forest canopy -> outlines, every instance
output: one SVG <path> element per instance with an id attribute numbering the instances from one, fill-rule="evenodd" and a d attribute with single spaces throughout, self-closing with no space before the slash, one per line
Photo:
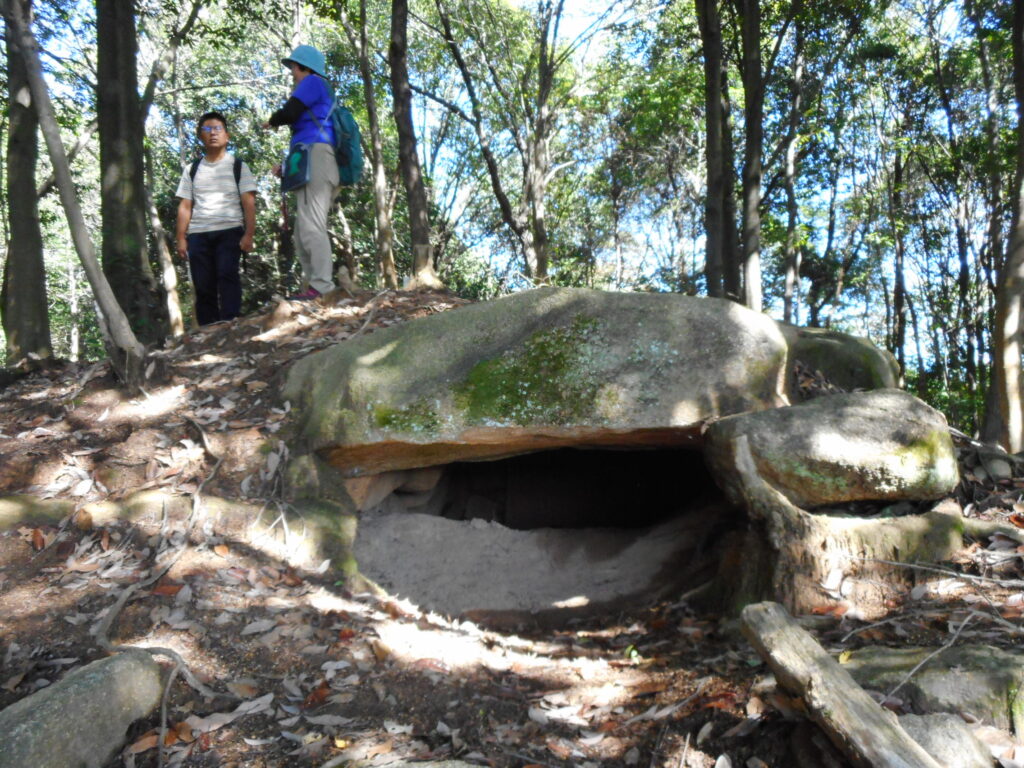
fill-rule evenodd
<path id="1" fill-rule="evenodd" d="M 227 116 L 231 151 L 246 160 L 258 180 L 256 246 L 243 271 L 244 312 L 298 288 L 289 206 L 270 170 L 286 149 L 288 135 L 259 128 L 292 90 L 281 58 L 300 42 L 326 53 L 329 82 L 361 124 L 367 165 L 361 184 L 341 191 L 331 221 L 335 262 L 362 289 L 413 287 L 435 279 L 463 296 L 484 299 L 542 284 L 631 291 L 665 291 L 730 298 L 789 322 L 862 334 L 895 354 L 908 388 L 945 412 L 953 425 L 1020 450 L 1021 232 L 1021 20 L 1006 0 L 837 0 L 827 3 L 757 0 L 613 0 L 566 4 L 563 0 L 368 0 L 223 2 L 4 0 L 6 62 L 0 151 L 4 152 L 2 286 L 3 364 L 12 368 L 40 358 L 94 359 L 121 345 L 101 333 L 110 312 L 97 311 L 95 275 L 88 278 L 78 248 L 88 240 L 102 256 L 103 273 L 138 343 L 152 346 L 186 330 L 192 314 L 187 265 L 174 256 L 175 190 L 183 169 L 199 156 L 195 119 L 212 109 Z M 32 39 L 85 228 L 79 241 L 54 183 L 57 168 L 26 55 Z M 394 94 L 409 93 L 424 201 L 409 193 Z"/>

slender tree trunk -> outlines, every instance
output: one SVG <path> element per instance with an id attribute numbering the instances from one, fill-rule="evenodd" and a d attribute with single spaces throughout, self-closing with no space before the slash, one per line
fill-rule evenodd
<path id="1" fill-rule="evenodd" d="M 68 279 L 69 324 L 68 357 L 73 362 L 77 362 L 80 357 L 80 301 L 78 289 L 78 277 L 74 261 L 69 260 L 67 269 Z"/>
<path id="2" fill-rule="evenodd" d="M 724 65 L 721 72 L 721 92 L 723 116 L 722 148 L 724 180 L 722 188 L 723 226 L 723 264 L 724 286 L 726 296 L 738 302 L 742 300 L 742 263 L 739 236 L 737 228 L 736 189 L 737 174 L 733 139 L 734 133 L 727 72 Z"/>
<path id="3" fill-rule="evenodd" d="M 537 90 L 530 135 L 526 143 L 528 164 L 526 175 L 525 199 L 527 203 L 536 257 L 536 281 L 542 285 L 547 282 L 550 261 L 549 244 L 546 216 L 546 193 L 551 169 L 550 138 L 553 127 L 551 100 L 559 53 L 557 49 L 558 31 L 565 0 L 552 1 L 538 2 L 537 37 L 539 48 L 537 60 Z"/>
<path id="4" fill-rule="evenodd" d="M 1013 73 L 1018 120 L 1016 135 L 1016 167 L 1012 192 L 1012 213 L 1007 257 L 998 288 L 992 353 L 993 365 L 992 385 L 998 396 L 994 408 L 987 412 L 983 433 L 987 435 L 999 434 L 999 440 L 1008 451 L 1018 452 L 1024 449 L 1024 380 L 1021 368 L 1021 357 L 1024 352 L 1024 240 L 1024 10 L 1019 3 L 1014 3 L 1012 33 Z"/>
<path id="5" fill-rule="evenodd" d="M 803 71 L 804 65 L 802 25 L 798 19 L 795 30 L 793 76 L 792 74 L 788 134 L 786 138 L 784 180 L 786 194 L 787 226 L 784 259 L 785 278 L 784 291 L 784 322 L 799 323 L 797 307 L 799 299 L 800 264 L 800 250 L 798 246 L 798 205 L 796 196 L 797 156 L 797 148 L 803 101 Z"/>
<path id="6" fill-rule="evenodd" d="M 6 43 L 9 126 L 6 163 L 6 179 L 7 207 L 10 241 L 0 292 L 0 308 L 5 336 L 8 366 L 15 364 L 31 355 L 46 359 L 52 355 L 47 299 L 46 278 L 35 178 L 38 155 L 37 108 L 31 93 L 24 59 L 17 52 L 14 42 L 9 34 Z M 19 4 L 24 19 L 32 19 L 31 0 L 8 0 Z"/>
<path id="7" fill-rule="evenodd" d="M 726 189 L 723 149 L 724 119 L 722 97 L 722 77 L 723 53 L 720 17 L 717 0 L 696 0 L 696 9 L 702 44 L 705 82 L 705 151 L 707 175 L 704 218 L 705 226 L 705 276 L 708 296 L 719 297 L 724 295 L 723 255 L 726 225 L 723 205 Z"/>
<path id="8" fill-rule="evenodd" d="M 743 73 L 745 131 L 745 143 L 743 175 L 742 243 L 743 304 L 759 312 L 762 307 L 762 295 L 760 257 L 761 224 L 760 220 L 763 132 L 763 107 L 764 91 L 760 47 L 760 0 L 738 0 L 737 4 L 742 24 Z"/>
<path id="9" fill-rule="evenodd" d="M 43 75 L 36 42 L 16 0 L 2 0 L 9 40 L 12 36 L 25 63 L 32 96 L 57 181 L 71 236 L 91 286 L 99 308 L 100 329 L 108 343 L 112 366 L 124 383 L 131 389 L 137 388 L 143 378 L 142 365 L 145 354 L 101 269 L 80 207 L 52 104 Z"/>
<path id="10" fill-rule="evenodd" d="M 166 300 L 166 310 L 171 334 L 175 337 L 183 336 L 185 329 L 184 320 L 177 288 L 177 276 L 168 237 L 152 197 L 149 190 L 155 187 L 155 179 L 152 166 L 152 156 L 150 150 L 145 150 L 145 165 L 149 182 L 145 189 L 145 196 L 148 215 L 153 234 L 153 241 L 161 274 L 161 283 Z"/>
<path id="11" fill-rule="evenodd" d="M 509 118 L 509 127 L 522 160 L 523 193 L 522 200 L 514 207 L 502 183 L 500 164 L 491 147 L 491 138 L 486 131 L 482 106 L 478 97 L 475 80 L 453 32 L 451 18 L 442 0 L 434 0 L 445 37 L 445 42 L 459 70 L 470 106 L 471 116 L 456 106 L 453 111 L 474 128 L 481 154 L 488 172 L 488 177 L 504 223 L 513 234 L 522 252 L 524 275 L 531 279 L 536 279 L 539 259 L 535 242 L 535 229 L 528 225 L 527 192 L 530 164 L 527 148 Z M 488 62 L 488 69 L 493 70 Z"/>
<path id="12" fill-rule="evenodd" d="M 143 129 L 137 85 L 136 62 L 137 44 L 133 0 L 96 0 L 98 49 L 97 58 L 97 110 L 100 138 L 102 244 L 103 269 L 120 304 L 128 317 L 136 334 L 145 342 L 156 342 L 165 335 L 167 327 L 166 312 L 148 258 L 143 159 Z"/>
<path id="13" fill-rule="evenodd" d="M 366 0 L 360 0 L 359 11 L 359 28 L 357 33 L 350 22 L 345 6 L 337 2 L 335 7 L 350 43 L 357 56 L 367 111 L 369 142 L 369 157 L 372 170 L 375 220 L 375 242 L 377 273 L 383 277 L 383 285 L 393 289 L 398 287 L 398 279 L 393 252 L 394 230 L 388 203 L 389 193 L 387 179 L 387 170 L 384 163 L 383 142 L 374 86 L 374 72 L 370 57 L 366 4 Z M 352 274 L 353 281 L 357 275 Z"/>
<path id="14" fill-rule="evenodd" d="M 409 213 L 413 262 L 412 287 L 430 288 L 442 285 L 435 273 L 430 238 L 431 233 L 427 197 L 416 147 L 412 109 L 412 94 L 408 78 L 407 51 L 408 0 L 392 0 L 391 31 L 391 40 L 389 48 L 389 60 L 394 103 L 393 110 L 399 141 L 399 158 L 407 195 Z"/>
<path id="15" fill-rule="evenodd" d="M 986 93 L 985 132 L 988 156 L 988 182 L 985 194 L 988 211 L 988 222 L 986 243 L 982 250 L 981 262 L 985 283 L 989 290 L 984 292 L 985 297 L 997 296 L 997 302 L 989 302 L 984 314 L 989 320 L 992 365 L 985 383 L 985 403 L 978 435 L 983 441 L 996 443 L 1004 440 L 999 403 L 1000 395 L 995 379 L 997 366 L 997 324 L 994 304 L 998 302 L 998 282 L 1003 270 L 1004 249 L 1003 222 L 1005 207 L 1002 172 L 999 163 L 993 161 L 1003 152 L 999 128 L 999 116 L 1001 109 L 1001 90 L 996 86 L 990 62 L 988 39 L 983 27 L 977 3 L 972 0 L 965 2 L 965 8 L 974 28 L 981 71 Z M 977 344 L 978 351 L 985 348 L 979 337 Z M 977 330 L 980 337 L 982 322 Z"/>
<path id="16" fill-rule="evenodd" d="M 893 291 L 893 326 L 891 336 L 891 350 L 898 361 L 901 381 L 906 371 L 905 349 L 906 331 L 906 305 L 905 254 L 903 223 L 903 186 L 904 164 L 902 150 L 896 151 L 890 196 L 890 224 L 892 228 L 894 243 L 894 275 L 895 279 Z"/>

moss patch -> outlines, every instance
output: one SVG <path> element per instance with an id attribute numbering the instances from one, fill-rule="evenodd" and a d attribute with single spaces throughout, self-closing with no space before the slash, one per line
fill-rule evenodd
<path id="1" fill-rule="evenodd" d="M 594 357 L 597 348 L 598 322 L 592 317 L 577 315 L 569 326 L 536 332 L 519 348 L 493 359 L 480 362 L 472 369 L 463 383 L 455 387 L 456 404 L 464 413 L 468 422 L 477 424 L 494 423 L 527 425 L 533 423 L 563 424 L 577 422 L 584 417 L 592 416 L 600 384 L 594 373 Z"/>
<path id="2" fill-rule="evenodd" d="M 373 418 L 376 427 L 406 433 L 435 433 L 440 427 L 441 421 L 435 408 L 423 399 L 401 408 L 394 408 L 381 405 L 374 407 Z"/>

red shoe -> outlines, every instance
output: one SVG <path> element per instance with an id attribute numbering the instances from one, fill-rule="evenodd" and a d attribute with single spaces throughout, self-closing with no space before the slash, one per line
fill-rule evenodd
<path id="1" fill-rule="evenodd" d="M 288 300 L 293 301 L 311 301 L 320 298 L 321 293 L 314 288 L 308 286 L 307 290 L 302 292 L 288 297 Z"/>

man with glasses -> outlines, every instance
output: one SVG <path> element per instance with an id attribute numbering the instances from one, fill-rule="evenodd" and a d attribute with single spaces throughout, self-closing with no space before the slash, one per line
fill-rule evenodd
<path id="1" fill-rule="evenodd" d="M 176 233 L 178 256 L 183 259 L 188 258 L 195 294 L 195 315 L 199 325 L 234 319 L 241 313 L 241 286 L 239 266 L 242 251 L 252 252 L 255 227 L 255 193 L 257 186 L 247 165 L 226 152 L 229 139 L 226 117 L 217 112 L 207 112 L 199 118 L 197 131 L 204 153 L 202 158 L 183 171 L 176 193 L 179 198 Z"/>

